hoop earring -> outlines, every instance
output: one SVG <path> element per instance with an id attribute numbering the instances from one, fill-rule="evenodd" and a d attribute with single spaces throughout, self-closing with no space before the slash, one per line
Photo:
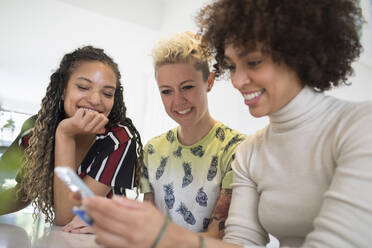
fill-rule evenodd
<path id="1" fill-rule="evenodd" d="M 64 112 L 64 105 L 63 107 L 64 103 L 63 105 L 63 100 L 60 100 L 59 103 L 59 108 L 58 108 L 60 112 Z"/>

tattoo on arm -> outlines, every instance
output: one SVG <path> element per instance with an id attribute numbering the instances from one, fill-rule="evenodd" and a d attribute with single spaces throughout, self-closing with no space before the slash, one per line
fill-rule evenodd
<path id="1" fill-rule="evenodd" d="M 221 221 L 220 220 L 219 227 L 219 231 L 221 231 L 225 229 L 225 220 Z"/>
<path id="2" fill-rule="evenodd" d="M 213 213 L 213 217 L 216 217 L 220 219 L 226 219 L 227 217 L 230 205 L 232 193 L 232 190 L 230 189 L 222 189 L 215 208 Z"/>
<path id="3" fill-rule="evenodd" d="M 208 227 L 208 232 L 213 233 L 217 236 L 216 237 L 222 238 L 224 234 L 225 225 L 225 221 L 227 218 L 231 200 L 232 190 L 230 189 L 222 189 L 210 221 Z"/>

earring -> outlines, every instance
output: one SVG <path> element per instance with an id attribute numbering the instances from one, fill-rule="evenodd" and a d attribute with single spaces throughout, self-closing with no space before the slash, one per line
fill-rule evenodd
<path id="1" fill-rule="evenodd" d="M 59 103 L 59 110 L 60 112 L 64 112 L 63 100 L 60 100 Z"/>

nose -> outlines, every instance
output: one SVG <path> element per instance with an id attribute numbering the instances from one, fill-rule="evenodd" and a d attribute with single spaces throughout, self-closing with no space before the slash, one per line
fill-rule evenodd
<path id="1" fill-rule="evenodd" d="M 89 103 L 93 105 L 94 106 L 95 106 L 99 105 L 101 101 L 101 97 L 99 93 L 100 92 L 94 91 L 90 94 L 89 99 Z"/>
<path id="2" fill-rule="evenodd" d="M 183 104 L 187 101 L 186 100 L 184 96 L 183 92 L 182 92 L 179 90 L 175 90 L 174 94 L 174 98 L 173 99 L 176 106 L 178 106 Z"/>
<path id="3" fill-rule="evenodd" d="M 251 81 L 249 76 L 247 72 L 243 69 L 240 69 L 237 67 L 235 72 L 232 74 L 231 75 L 231 79 L 233 86 L 237 89 L 242 89 L 246 84 L 250 84 Z"/>

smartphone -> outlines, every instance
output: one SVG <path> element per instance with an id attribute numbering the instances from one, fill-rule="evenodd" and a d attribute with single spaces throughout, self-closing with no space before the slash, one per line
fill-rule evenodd
<path id="1" fill-rule="evenodd" d="M 72 192 L 80 192 L 83 198 L 86 197 L 90 197 L 94 196 L 94 194 L 87 186 L 83 181 L 71 168 L 62 166 L 58 166 L 54 170 L 56 174 L 68 187 Z M 74 206 L 72 209 L 73 213 L 78 216 L 85 222 L 90 226 L 94 223 L 90 216 L 86 214 L 84 208 L 82 207 L 78 207 Z"/>

